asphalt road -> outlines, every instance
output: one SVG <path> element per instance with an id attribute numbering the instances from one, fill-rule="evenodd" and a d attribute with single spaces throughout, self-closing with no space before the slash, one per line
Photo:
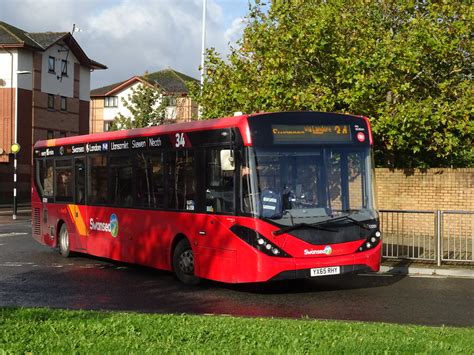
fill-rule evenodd
<path id="1" fill-rule="evenodd" d="M 30 221 L 24 219 L 13 223 L 4 218 L 0 218 L 0 307 L 16 306 L 129 311 L 163 313 L 222 314 L 257 317 L 281 317 L 350 320 L 431 325 L 474 326 L 474 279 L 438 277 L 411 277 L 375 274 L 367 275 L 347 275 L 263 284 L 229 285 L 213 282 L 206 282 L 196 287 L 185 286 L 178 282 L 171 273 L 119 263 L 82 255 L 67 259 L 62 258 L 53 250 L 34 241 L 31 237 Z"/>

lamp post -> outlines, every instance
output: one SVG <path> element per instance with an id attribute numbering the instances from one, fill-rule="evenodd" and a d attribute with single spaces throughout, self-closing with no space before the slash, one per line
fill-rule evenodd
<path id="1" fill-rule="evenodd" d="M 202 23 L 202 41 L 201 46 L 202 50 L 201 57 L 201 74 L 200 79 L 201 87 L 202 87 L 204 80 L 204 73 L 205 67 L 204 69 L 205 59 L 205 51 L 206 31 L 206 14 L 207 0 L 203 0 L 203 4 Z"/>
<path id="2" fill-rule="evenodd" d="M 15 221 L 17 217 L 17 155 L 21 148 L 18 142 L 18 91 L 19 87 L 18 78 L 19 75 L 29 74 L 33 73 L 30 71 L 26 71 L 18 70 L 16 71 L 17 77 L 17 81 L 15 91 L 15 110 L 14 141 L 11 146 L 11 151 L 14 155 L 13 183 L 13 215 L 12 217 Z"/>
<path id="3" fill-rule="evenodd" d="M 205 64 L 205 53 L 206 31 L 206 16 L 207 0 L 203 0 L 202 24 L 202 40 L 201 47 L 202 51 L 201 56 L 201 73 L 200 78 L 201 92 L 203 89 L 204 78 Z M 198 112 L 198 119 L 202 119 L 202 105 L 199 105 Z"/>

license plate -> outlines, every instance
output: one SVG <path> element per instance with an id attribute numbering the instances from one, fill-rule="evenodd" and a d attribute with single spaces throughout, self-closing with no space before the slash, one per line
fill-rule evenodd
<path id="1" fill-rule="evenodd" d="M 340 267 L 338 266 L 334 266 L 332 267 L 314 268 L 310 269 L 310 273 L 311 277 L 321 276 L 332 275 L 340 274 Z"/>

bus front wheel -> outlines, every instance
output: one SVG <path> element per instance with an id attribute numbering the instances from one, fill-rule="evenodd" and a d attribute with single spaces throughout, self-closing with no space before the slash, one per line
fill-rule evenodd
<path id="1" fill-rule="evenodd" d="M 71 253 L 70 254 L 69 236 L 66 225 L 64 222 L 61 226 L 59 233 L 58 244 L 59 254 L 65 258 L 69 257 Z"/>
<path id="2" fill-rule="evenodd" d="M 175 248 L 173 254 L 173 268 L 176 275 L 179 280 L 186 284 L 191 285 L 197 285 L 200 281 L 200 279 L 194 275 L 194 258 L 193 251 L 190 244 L 186 239 L 181 239 L 178 243 Z"/>

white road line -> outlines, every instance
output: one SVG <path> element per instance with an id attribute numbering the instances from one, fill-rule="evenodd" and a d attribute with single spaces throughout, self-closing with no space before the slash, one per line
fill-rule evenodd
<path id="1" fill-rule="evenodd" d="M 407 275 L 408 277 L 415 278 L 441 278 L 445 279 L 443 278 L 448 278 L 448 276 L 442 275 L 423 275 L 419 274 L 421 275 Z"/>
<path id="2" fill-rule="evenodd" d="M 10 233 L 4 233 L 0 234 L 0 238 L 4 238 L 9 237 L 21 235 L 26 235 L 29 233 L 23 232 L 14 232 Z"/>

